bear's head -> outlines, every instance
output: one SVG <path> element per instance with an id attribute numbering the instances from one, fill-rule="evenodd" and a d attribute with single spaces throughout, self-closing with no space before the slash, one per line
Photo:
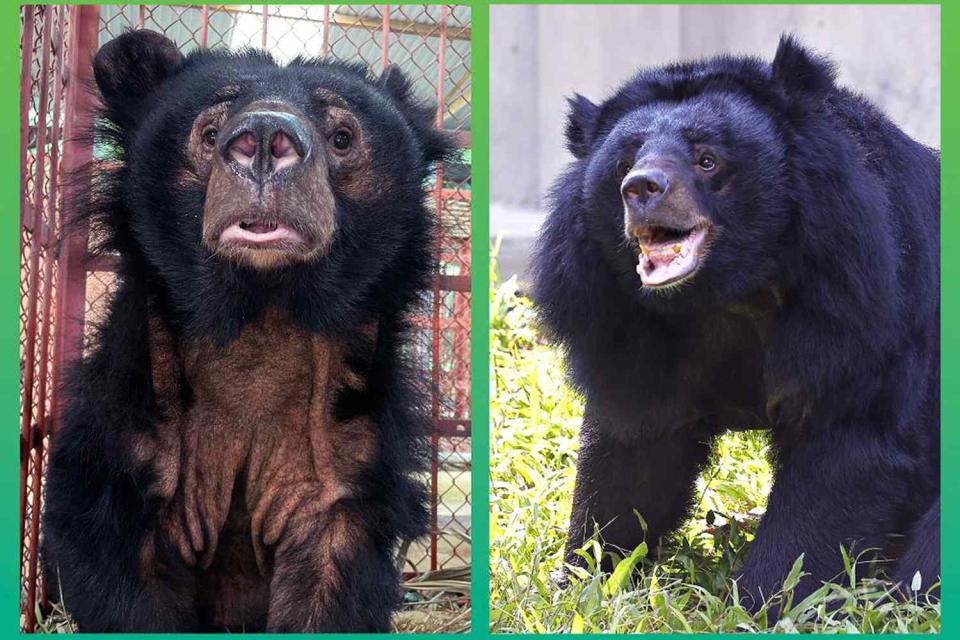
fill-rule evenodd
<path id="1" fill-rule="evenodd" d="M 373 79 L 362 65 L 319 59 L 296 59 L 282 66 L 266 53 L 253 50 L 236 52 L 202 50 L 183 57 L 173 42 L 155 32 L 131 31 L 102 46 L 94 60 L 95 80 L 104 104 L 95 139 L 108 158 L 99 162 L 94 204 L 106 226 L 108 248 L 120 252 L 126 271 L 148 280 L 173 320 L 187 331 L 231 333 L 269 307 L 282 307 L 295 321 L 312 329 L 332 331 L 408 307 L 431 265 L 431 221 L 425 184 L 432 165 L 449 154 L 451 141 L 434 127 L 434 111 L 418 103 L 405 76 L 392 66 Z"/>
<path id="2" fill-rule="evenodd" d="M 688 310 L 735 300 L 759 291 L 791 286 L 809 275 L 813 262 L 838 272 L 833 276 L 840 283 L 859 259 L 867 266 L 890 250 L 863 234 L 844 242 L 845 256 L 821 255 L 860 220 L 867 227 L 878 225 L 876 211 L 885 208 L 883 188 L 859 158 L 856 146 L 829 113 L 831 96 L 837 95 L 832 64 L 796 44 L 791 38 L 783 38 L 772 64 L 751 57 L 722 57 L 642 71 L 599 106 L 578 95 L 571 100 L 566 142 L 577 160 L 555 188 L 554 201 L 578 198 L 591 237 L 600 239 L 607 262 L 645 307 L 667 311 Z M 845 263 L 827 266 L 840 258 Z"/>

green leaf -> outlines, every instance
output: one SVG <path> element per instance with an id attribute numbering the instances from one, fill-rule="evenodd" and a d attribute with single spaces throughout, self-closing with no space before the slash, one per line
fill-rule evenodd
<path id="1" fill-rule="evenodd" d="M 798 585 L 800 580 L 803 575 L 802 570 L 803 562 L 805 554 L 801 553 L 799 557 L 795 561 L 783 584 L 784 591 L 789 591 L 794 589 Z"/>
<path id="2" fill-rule="evenodd" d="M 647 523 L 643 517 L 637 509 L 633 509 L 633 512 L 637 518 L 645 535 L 648 530 L 648 526 Z"/>
<path id="3" fill-rule="evenodd" d="M 595 574 L 590 581 L 581 591 L 578 598 L 577 611 L 586 619 L 600 608 L 601 598 L 600 574 Z"/>
<path id="4" fill-rule="evenodd" d="M 580 634 L 584 633 L 584 620 L 578 611 L 574 613 L 571 625 L 571 633 L 576 634 Z"/>
<path id="5" fill-rule="evenodd" d="M 791 609 L 790 615 L 796 618 L 802 612 L 808 609 L 814 608 L 816 604 L 822 601 L 830 601 L 826 598 L 831 592 L 830 586 L 823 585 L 805 598 Z"/>
<path id="6" fill-rule="evenodd" d="M 642 558 L 646 557 L 648 551 L 647 544 L 643 542 L 635 548 L 633 552 L 627 557 L 620 560 L 604 586 L 604 592 L 607 596 L 611 596 L 621 592 L 629 586 L 631 578 L 637 565 Z"/>
<path id="7" fill-rule="evenodd" d="M 586 547 L 574 550 L 574 553 L 578 556 L 584 559 L 587 565 L 587 568 L 590 573 L 593 573 L 596 563 L 593 556 L 587 551 Z"/>

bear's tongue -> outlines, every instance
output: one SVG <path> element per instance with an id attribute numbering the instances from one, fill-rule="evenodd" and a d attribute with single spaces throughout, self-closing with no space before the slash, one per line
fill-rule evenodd
<path id="1" fill-rule="evenodd" d="M 641 241 L 637 272 L 644 286 L 655 288 L 673 284 L 692 274 L 697 269 L 701 251 L 706 235 L 707 227 L 696 227 L 684 236 L 667 242 L 647 243 Z"/>

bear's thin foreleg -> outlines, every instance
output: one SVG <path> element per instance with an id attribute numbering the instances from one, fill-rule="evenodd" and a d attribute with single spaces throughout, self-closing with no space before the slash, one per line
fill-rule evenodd
<path id="1" fill-rule="evenodd" d="M 676 527 L 687 512 L 694 478 L 709 454 L 709 438 L 702 432 L 692 429 L 657 437 L 639 438 L 626 442 L 609 434 L 613 430 L 604 428 L 603 419 L 588 405 L 582 430 L 572 513 L 565 558 L 568 563 L 581 566 L 583 562 L 575 553 L 594 532 L 594 523 L 599 525 L 604 546 L 612 550 L 616 548 L 631 551 L 645 539 L 653 548 L 661 537 Z M 634 510 L 640 513 L 648 526 L 646 537 Z"/>
<path id="2" fill-rule="evenodd" d="M 270 603 L 267 630 L 271 632 L 389 632 L 391 615 L 399 603 L 400 596 L 397 587 L 397 571 L 392 562 L 389 544 L 374 532 L 363 515 L 374 509 L 370 504 L 364 511 L 361 505 L 344 500 L 337 503 L 328 512 L 310 517 L 304 512 L 291 518 L 284 535 L 276 548 L 274 572 L 270 587 Z"/>

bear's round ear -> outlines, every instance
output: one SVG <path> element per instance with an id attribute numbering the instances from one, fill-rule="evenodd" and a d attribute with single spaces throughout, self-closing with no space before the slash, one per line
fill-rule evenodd
<path id="1" fill-rule="evenodd" d="M 377 86 L 391 96 L 407 115 L 409 122 L 418 136 L 422 149 L 424 162 L 430 164 L 451 158 L 456 146 L 453 136 L 445 131 L 436 129 L 434 125 L 435 117 L 435 108 L 419 102 L 414 95 L 412 83 L 398 65 L 390 64 L 383 71 L 377 81 Z"/>
<path id="2" fill-rule="evenodd" d="M 378 83 L 380 87 L 397 99 L 402 101 L 407 99 L 411 91 L 411 86 L 410 82 L 397 64 L 389 64 L 383 71 L 380 76 Z"/>
<path id="3" fill-rule="evenodd" d="M 781 87 L 791 101 L 809 107 L 819 106 L 834 87 L 834 83 L 836 71 L 833 63 L 824 57 L 815 54 L 804 47 L 792 35 L 784 34 L 780 39 L 777 51 L 772 64 L 772 77 Z"/>
<path id="4" fill-rule="evenodd" d="M 107 43 L 99 49 L 94 60 L 94 73 L 96 82 L 106 106 L 113 110 L 140 101 L 164 81 L 181 63 L 183 58 L 178 48 L 171 40 L 160 34 L 149 30 L 133 30 L 125 33 Z"/>
<path id="5" fill-rule="evenodd" d="M 589 153 L 592 145 L 596 127 L 596 121 L 601 108 L 580 94 L 575 94 L 572 98 L 567 99 L 569 109 L 568 114 L 568 119 L 565 131 L 567 142 L 567 147 L 576 158 L 583 158 Z"/>

